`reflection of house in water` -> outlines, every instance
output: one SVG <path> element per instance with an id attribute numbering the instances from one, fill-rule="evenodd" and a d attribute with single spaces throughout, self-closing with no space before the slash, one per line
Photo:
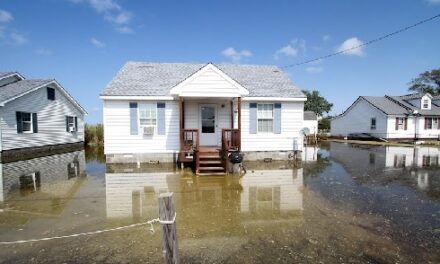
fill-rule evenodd
<path id="1" fill-rule="evenodd" d="M 440 172 L 438 171 L 439 163 L 440 149 L 435 147 L 424 147 L 420 146 L 412 147 L 384 146 L 359 145 L 331 143 L 330 154 L 331 158 L 342 164 L 347 171 L 353 176 L 356 176 L 354 181 L 368 183 L 372 182 L 377 183 L 387 183 L 393 181 L 400 181 L 417 189 L 431 196 L 439 196 L 440 181 L 439 176 Z"/>
<path id="2" fill-rule="evenodd" d="M 305 146 L 304 145 L 303 150 L 301 153 L 301 160 L 306 162 L 317 161 L 318 154 L 319 148 L 316 146 Z"/>
<path id="3" fill-rule="evenodd" d="M 288 170 L 260 170 L 249 172 L 242 178 L 235 176 L 213 177 L 208 176 L 200 177 L 185 176 L 168 172 L 118 172 L 106 173 L 106 186 L 107 218 L 132 218 L 136 219 L 156 217 L 158 212 L 157 199 L 159 193 L 170 191 L 174 192 L 177 209 L 182 218 L 191 221 L 199 221 L 201 213 L 206 217 L 233 219 L 251 214 L 252 218 L 262 215 L 282 215 L 286 213 L 302 211 L 303 207 L 301 189 L 303 185 L 302 169 Z"/>
<path id="4" fill-rule="evenodd" d="M 11 209 L 30 212 L 34 212 L 50 214 L 57 214 L 62 211 L 67 200 L 75 194 L 81 183 L 84 175 L 85 165 L 85 158 L 84 151 L 73 152 L 42 157 L 26 160 L 2 164 L 0 170 L 1 185 L 0 194 L 0 202 L 4 202 L 7 207 Z"/>

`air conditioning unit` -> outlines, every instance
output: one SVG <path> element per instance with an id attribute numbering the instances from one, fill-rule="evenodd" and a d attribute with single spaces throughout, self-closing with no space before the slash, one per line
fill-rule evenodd
<path id="1" fill-rule="evenodd" d="M 143 134 L 146 135 L 153 135 L 154 133 L 154 131 L 155 127 L 153 126 L 144 126 L 143 129 Z"/>
<path id="2" fill-rule="evenodd" d="M 75 128 L 73 127 L 69 127 L 69 131 L 70 133 L 75 132 Z"/>

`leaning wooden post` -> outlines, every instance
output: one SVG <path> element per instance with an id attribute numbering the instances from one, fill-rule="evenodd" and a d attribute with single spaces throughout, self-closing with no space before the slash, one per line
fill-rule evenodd
<path id="1" fill-rule="evenodd" d="M 159 197 L 159 218 L 162 226 L 163 240 L 163 250 L 165 258 L 167 264 L 175 264 L 179 263 L 178 245 L 177 241 L 176 224 L 176 212 L 174 203 L 173 198 L 173 193 L 162 193 Z"/>

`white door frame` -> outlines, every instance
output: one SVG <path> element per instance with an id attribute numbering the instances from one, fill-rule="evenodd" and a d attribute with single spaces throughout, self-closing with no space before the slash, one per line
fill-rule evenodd
<path id="1" fill-rule="evenodd" d="M 216 146 L 218 145 L 217 141 L 217 137 L 218 119 L 217 104 L 213 103 L 202 103 L 204 104 L 199 104 L 198 111 L 199 120 L 198 120 L 200 135 L 200 145 L 203 146 Z M 201 111 L 202 107 L 213 107 L 214 109 L 215 114 L 214 133 L 202 133 L 202 115 Z"/>

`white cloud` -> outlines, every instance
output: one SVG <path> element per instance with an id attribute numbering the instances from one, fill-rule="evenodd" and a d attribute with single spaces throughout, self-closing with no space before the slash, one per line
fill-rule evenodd
<path id="1" fill-rule="evenodd" d="M 97 48 L 103 48 L 107 45 L 106 44 L 100 41 L 95 38 L 91 38 L 91 40 L 90 40 L 93 45 Z"/>
<path id="2" fill-rule="evenodd" d="M 234 63 L 238 63 L 240 62 L 242 58 L 249 57 L 253 56 L 252 52 L 248 50 L 245 49 L 240 51 L 235 50 L 233 47 L 230 47 L 222 51 L 222 54 L 227 57 L 231 59 Z"/>
<path id="3" fill-rule="evenodd" d="M 94 106 L 92 109 L 92 111 L 97 112 L 101 109 L 97 106 Z"/>
<path id="4" fill-rule="evenodd" d="M 133 30 L 130 25 L 133 15 L 132 13 L 126 10 L 118 4 L 117 0 L 70 0 L 72 3 L 77 4 L 85 2 L 95 10 L 99 14 L 103 15 L 103 18 L 111 23 L 117 31 L 124 33 L 133 33 Z"/>
<path id="5" fill-rule="evenodd" d="M 22 35 L 18 33 L 14 32 L 13 31 L 10 35 L 10 37 L 12 44 L 18 45 L 22 45 L 28 42 L 27 38 L 26 38 Z"/>
<path id="6" fill-rule="evenodd" d="M 428 2 L 430 4 L 440 4 L 440 0 L 426 0 L 426 2 Z"/>
<path id="7" fill-rule="evenodd" d="M 331 35 L 327 34 L 322 37 L 322 38 L 324 42 L 329 41 L 331 39 Z"/>
<path id="8" fill-rule="evenodd" d="M 39 55 L 52 55 L 53 53 L 50 49 L 44 48 L 40 48 L 36 50 L 36 53 Z"/>
<path id="9" fill-rule="evenodd" d="M 337 52 L 341 52 L 344 51 L 343 54 L 359 56 L 363 56 L 365 55 L 364 48 L 359 46 L 365 44 L 355 36 L 344 41 L 336 50 Z"/>
<path id="10" fill-rule="evenodd" d="M 306 45 L 304 40 L 300 39 L 295 39 L 290 42 L 290 43 L 276 51 L 273 58 L 278 59 L 282 54 L 282 56 L 291 57 L 296 57 L 301 51 L 304 55 L 306 51 Z"/>
<path id="11" fill-rule="evenodd" d="M 309 66 L 311 67 L 307 67 L 306 70 L 305 68 L 306 72 L 311 73 L 319 73 L 323 71 L 323 67 L 319 66 Z"/>
<path id="12" fill-rule="evenodd" d="M 4 10 L 1 10 L 0 8 L 0 23 L 6 23 L 12 20 L 13 20 L 13 16 L 8 12 Z"/>

